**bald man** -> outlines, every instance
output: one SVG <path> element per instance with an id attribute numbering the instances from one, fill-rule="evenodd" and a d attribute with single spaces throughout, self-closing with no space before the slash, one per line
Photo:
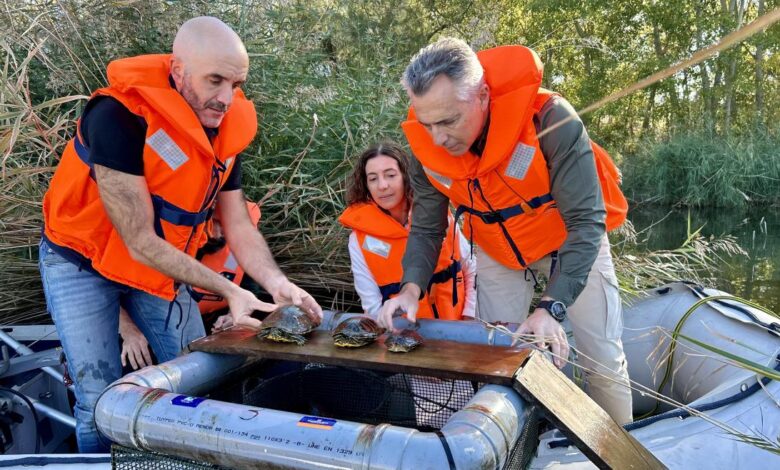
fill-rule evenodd
<path id="1" fill-rule="evenodd" d="M 258 329 L 260 321 L 250 316 L 254 310 L 269 311 L 281 303 L 299 305 L 317 320 L 323 315 L 320 307 L 310 295 L 289 281 L 276 265 L 264 239 L 249 218 L 240 185 L 242 151 L 253 141 L 257 126 L 255 109 L 239 89 L 247 77 L 249 62 L 243 43 L 232 29 L 216 18 L 198 17 L 183 23 L 173 43 L 173 54 L 147 55 L 118 60 L 108 65 L 109 86 L 93 93 L 77 126 L 77 134 L 67 146 L 43 201 L 44 225 L 39 262 L 48 307 L 57 328 L 75 387 L 78 447 L 81 452 L 103 452 L 109 448 L 94 426 L 94 407 L 101 390 L 121 376 L 120 352 L 117 340 L 119 310 L 122 305 L 145 336 L 160 362 L 174 358 L 188 342 L 205 335 L 203 323 L 187 287 L 196 286 L 221 295 L 228 301 L 233 323 Z M 195 252 L 205 241 L 204 228 L 217 206 L 225 238 L 239 265 L 273 296 L 275 304 L 266 303 L 193 259 Z"/>

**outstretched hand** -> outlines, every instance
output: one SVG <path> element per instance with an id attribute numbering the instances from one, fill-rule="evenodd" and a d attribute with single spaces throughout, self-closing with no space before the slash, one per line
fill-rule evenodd
<path id="1" fill-rule="evenodd" d="M 321 323 L 323 316 L 322 308 L 310 294 L 285 278 L 274 286 L 271 293 L 276 303 L 282 305 L 294 305 L 302 309 L 313 320 L 318 324 Z"/>
<path id="2" fill-rule="evenodd" d="M 212 334 L 228 329 L 234 326 L 232 316 L 229 314 L 225 314 L 220 316 L 219 316 L 212 326 L 211 331 Z"/>
<path id="3" fill-rule="evenodd" d="M 537 338 L 535 344 L 543 349 L 551 348 L 553 356 L 553 361 L 556 367 L 563 368 L 569 356 L 569 347 L 568 340 L 564 331 L 559 322 L 554 319 L 544 308 L 537 308 L 520 326 L 516 333 L 521 334 L 532 335 Z"/>
<path id="4" fill-rule="evenodd" d="M 398 295 L 386 301 L 381 308 L 378 314 L 377 321 L 379 325 L 389 331 L 393 331 L 393 318 L 398 311 L 406 314 L 406 319 L 413 323 L 416 322 L 416 315 L 419 305 L 420 288 L 413 283 L 406 283 L 402 288 Z"/>
<path id="5" fill-rule="evenodd" d="M 232 323 L 234 326 L 243 326 L 258 330 L 263 325 L 261 321 L 251 316 L 255 310 L 266 312 L 270 312 L 279 307 L 275 304 L 268 303 L 258 300 L 253 293 L 249 291 L 236 286 L 236 290 L 230 295 L 225 297 L 228 301 Z"/>

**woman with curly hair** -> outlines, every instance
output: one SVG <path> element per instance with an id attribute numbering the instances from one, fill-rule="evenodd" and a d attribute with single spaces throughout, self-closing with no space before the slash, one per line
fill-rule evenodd
<path id="1" fill-rule="evenodd" d="M 408 234 L 413 195 L 408 173 L 409 155 L 395 142 L 383 142 L 367 148 L 358 158 L 349 182 L 347 197 L 347 208 L 338 220 L 352 231 L 349 238 L 349 249 L 355 286 L 365 312 L 375 317 L 384 302 L 399 292 L 402 273 L 401 261 L 405 251 Z M 473 318 L 476 304 L 475 278 L 476 268 L 469 244 L 450 215 L 450 222 L 432 278 L 421 301 L 417 318 L 436 318 L 454 320 Z"/>

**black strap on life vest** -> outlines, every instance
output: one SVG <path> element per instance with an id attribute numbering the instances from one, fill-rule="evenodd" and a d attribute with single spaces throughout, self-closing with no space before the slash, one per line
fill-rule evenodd
<path id="1" fill-rule="evenodd" d="M 90 159 L 89 152 L 88 148 L 84 145 L 80 137 L 77 133 L 73 140 L 74 140 L 74 148 L 79 159 L 89 167 L 90 171 L 90 178 L 94 181 L 96 181 L 94 166 Z"/>
<path id="2" fill-rule="evenodd" d="M 471 185 L 475 188 L 484 202 L 490 210 L 488 211 L 481 211 L 474 208 L 472 203 L 471 207 L 463 205 L 458 206 L 456 210 L 455 217 L 456 222 L 463 213 L 468 213 L 481 219 L 484 224 L 498 224 L 502 232 L 518 262 L 524 268 L 528 267 L 519 249 L 510 235 L 504 224 L 504 222 L 513 217 L 525 214 L 530 215 L 535 214 L 536 209 L 549 202 L 553 201 L 552 195 L 549 193 L 532 198 L 528 200 L 524 200 L 519 204 L 498 210 L 494 209 L 484 195 L 478 179 L 469 180 L 469 193 L 471 196 Z"/>
<path id="3" fill-rule="evenodd" d="M 177 331 L 181 325 L 184 318 L 183 308 L 178 300 L 178 290 L 177 290 L 173 300 L 169 304 L 169 306 L 164 325 L 164 331 L 167 331 L 172 315 L 174 306 L 178 307 L 179 313 L 179 320 L 176 326 Z"/>
<path id="4" fill-rule="evenodd" d="M 457 288 L 457 275 L 462 269 L 461 261 L 453 261 L 449 266 L 433 274 L 429 282 L 426 290 L 429 295 L 434 284 L 440 284 L 452 280 L 453 284 L 453 293 L 452 298 L 453 306 L 457 305 L 458 301 Z M 400 282 L 396 282 L 378 286 L 382 297 L 382 305 L 393 296 L 399 293 L 401 285 Z M 438 318 L 437 310 L 434 310 L 434 316 Z"/>
<path id="5" fill-rule="evenodd" d="M 382 296 L 382 305 L 388 300 L 394 295 L 397 295 L 400 291 L 400 282 L 391 283 L 379 286 L 380 292 Z"/>
<path id="6" fill-rule="evenodd" d="M 206 291 L 199 291 L 187 284 L 186 288 L 188 292 L 192 298 L 196 303 L 200 303 L 202 301 L 210 301 L 219 302 L 225 299 L 224 297 L 218 294 Z M 220 273 L 225 277 L 224 274 Z"/>
<path id="7" fill-rule="evenodd" d="M 557 266 L 558 260 L 558 250 L 554 251 L 550 254 L 551 261 L 550 272 L 549 278 L 552 278 L 553 275 Z"/>
<path id="8" fill-rule="evenodd" d="M 190 238 L 187 242 L 185 248 L 185 252 L 188 247 L 196 228 L 210 219 L 213 215 L 215 208 L 217 195 L 221 186 L 222 177 L 226 171 L 226 165 L 218 159 L 216 159 L 211 171 L 211 179 L 203 202 L 198 212 L 191 212 L 176 206 L 158 195 L 151 194 L 154 211 L 154 227 L 155 231 L 159 237 L 164 238 L 164 233 L 161 222 L 164 221 L 174 225 L 191 227 Z"/>
<path id="9" fill-rule="evenodd" d="M 181 226 L 196 227 L 205 222 L 208 218 L 210 214 L 210 209 L 203 210 L 199 212 L 190 212 L 176 206 L 158 195 L 152 194 L 151 197 L 155 216 L 154 219 L 154 225 L 155 231 L 159 237 L 164 238 L 164 234 L 161 223 L 163 220 L 174 225 Z"/>
<path id="10" fill-rule="evenodd" d="M 452 282 L 452 305 L 454 306 L 458 304 L 457 282 L 457 274 L 461 271 L 462 267 L 460 261 L 454 260 L 448 267 L 434 274 L 431 278 L 427 287 L 427 293 L 430 295 L 432 288 L 434 284 L 442 284 L 451 280 Z M 438 318 L 438 314 L 434 308 L 435 317 Z"/>
<path id="11" fill-rule="evenodd" d="M 552 195 L 548 193 L 544 195 L 536 197 L 517 205 L 498 210 L 484 211 L 480 211 L 471 207 L 462 205 L 457 208 L 456 213 L 456 217 L 466 212 L 471 214 L 481 219 L 485 224 L 502 223 L 513 217 L 524 214 L 532 214 L 534 210 L 540 207 L 544 204 L 553 200 Z"/>
<path id="12" fill-rule="evenodd" d="M 151 194 L 154 213 L 154 228 L 157 235 L 165 239 L 161 221 L 165 221 L 174 225 L 181 226 L 196 227 L 208 220 L 212 216 L 214 209 L 214 201 L 220 185 L 221 176 L 226 170 L 226 166 L 218 159 L 212 170 L 212 180 L 201 211 L 197 212 L 191 212 L 177 206 L 158 195 Z M 94 166 L 89 157 L 89 150 L 83 143 L 80 136 L 76 135 L 74 139 L 74 147 L 78 158 L 90 168 L 90 177 L 95 180 Z"/>

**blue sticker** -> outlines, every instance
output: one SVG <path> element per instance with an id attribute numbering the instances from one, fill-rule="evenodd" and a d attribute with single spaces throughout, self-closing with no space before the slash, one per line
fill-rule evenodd
<path id="1" fill-rule="evenodd" d="M 313 428 L 320 429 L 324 429 L 329 430 L 338 422 L 334 419 L 325 418 L 310 416 L 303 416 L 299 421 L 297 425 L 300 426 Z"/>
<path id="2" fill-rule="evenodd" d="M 200 403 L 206 400 L 206 398 L 197 397 L 193 397 L 185 395 L 179 395 L 172 399 L 171 403 L 176 406 L 190 407 L 193 408 L 197 407 Z"/>

